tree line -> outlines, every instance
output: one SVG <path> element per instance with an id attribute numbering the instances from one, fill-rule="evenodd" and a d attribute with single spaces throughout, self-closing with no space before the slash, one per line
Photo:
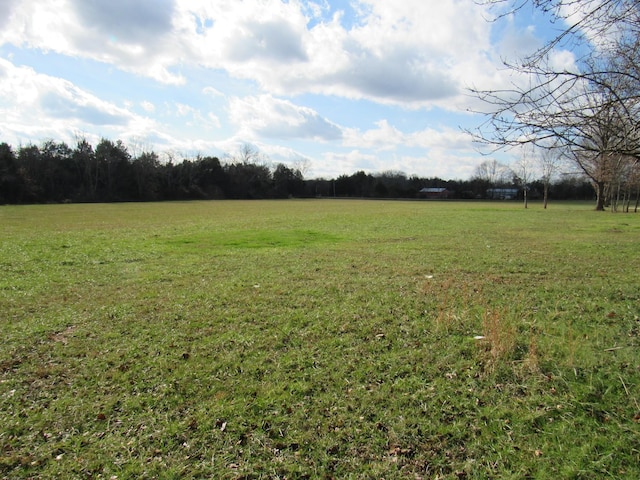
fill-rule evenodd
<path id="1" fill-rule="evenodd" d="M 422 189 L 431 187 L 446 188 L 448 198 L 472 199 L 487 198 L 489 189 L 517 186 L 517 176 L 503 165 L 488 160 L 479 166 L 473 177 L 467 180 L 446 180 L 436 177 L 425 178 L 392 171 L 372 174 L 361 171 L 331 179 L 305 179 L 301 170 L 280 163 L 273 165 L 253 146 L 245 145 L 235 154 L 222 161 L 214 156 L 198 156 L 177 161 L 169 155 L 161 159 L 154 151 L 144 151 L 133 155 L 125 143 L 102 138 L 96 146 L 84 139 L 79 139 L 73 148 L 63 142 L 48 140 L 39 145 L 28 144 L 15 149 L 7 143 L 0 143 L 0 203 L 18 204 L 25 203 L 99 202 L 211 199 L 251 199 L 309 197 L 420 198 Z M 589 199 L 593 197 L 593 189 L 582 178 L 557 178 L 551 187 L 554 199 Z M 521 196 L 526 192 L 535 197 L 549 187 L 540 179 L 531 181 L 519 191 Z"/>
<path id="2" fill-rule="evenodd" d="M 280 163 L 272 167 L 259 159 L 257 152 L 251 149 L 244 151 L 244 157 L 239 156 L 225 163 L 213 156 L 201 156 L 176 162 L 170 157 L 162 161 L 154 151 L 145 151 L 133 156 L 122 141 L 101 140 L 95 147 L 85 139 L 80 139 L 73 149 L 65 143 L 49 140 L 39 145 L 20 146 L 16 151 L 6 143 L 0 144 L 0 202 L 5 203 L 152 201 L 169 200 L 232 198 L 244 199 L 284 197 L 303 194 L 303 177 L 300 171 Z"/>

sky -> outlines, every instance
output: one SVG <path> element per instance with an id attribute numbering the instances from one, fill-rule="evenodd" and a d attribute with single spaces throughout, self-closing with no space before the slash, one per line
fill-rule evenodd
<path id="1" fill-rule="evenodd" d="M 503 59 L 514 59 L 532 51 L 561 28 L 531 9 L 493 21 L 499 12 L 468 0 L 0 0 L 0 141 L 17 146 L 53 139 L 74 146 L 79 137 L 96 144 L 102 138 L 124 141 L 131 153 L 154 150 L 165 161 L 211 154 L 229 162 L 247 143 L 262 153 L 266 161 L 302 169 L 306 178 L 332 178 L 362 170 L 373 174 L 392 171 L 413 175 L 451 179 L 468 179 L 479 164 L 491 157 L 507 164 L 518 156 L 514 151 L 487 156 L 465 131 L 481 124 L 483 117 L 473 112 L 484 108 L 468 89 L 497 89 L 521 81 L 501 66 Z M 570 52 L 559 51 L 554 54 L 557 61 L 570 66 L 574 60 Z"/>

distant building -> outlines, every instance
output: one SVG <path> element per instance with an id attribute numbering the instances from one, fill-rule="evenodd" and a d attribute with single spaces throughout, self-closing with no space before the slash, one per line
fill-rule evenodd
<path id="1" fill-rule="evenodd" d="M 420 197 L 424 198 L 433 199 L 444 199 L 448 198 L 453 193 L 445 188 L 440 188 L 424 187 L 419 192 Z"/>
<path id="2" fill-rule="evenodd" d="M 494 189 L 488 189 L 486 193 L 487 194 L 487 198 L 492 199 L 510 200 L 518 198 L 519 189 L 515 188 L 496 188 Z"/>

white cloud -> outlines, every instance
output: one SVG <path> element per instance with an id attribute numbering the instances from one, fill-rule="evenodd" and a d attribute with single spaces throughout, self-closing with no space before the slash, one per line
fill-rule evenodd
<path id="1" fill-rule="evenodd" d="M 378 128 L 369 130 L 362 132 L 358 129 L 353 128 L 345 129 L 345 135 L 343 140 L 343 144 L 350 147 L 369 148 L 384 150 L 393 149 L 404 140 L 404 134 L 390 125 L 387 120 L 380 120 L 375 123 Z"/>
<path id="2" fill-rule="evenodd" d="M 402 172 L 409 176 L 415 174 L 426 177 L 453 178 L 463 179 L 470 177 L 480 161 L 476 155 L 455 155 L 448 151 L 437 149 L 419 154 L 397 154 L 375 155 L 356 149 L 345 153 L 337 152 L 326 152 L 321 161 L 312 161 L 312 174 L 317 177 L 331 178 L 343 174 L 350 175 L 361 170 L 367 173 L 375 174 L 387 171 L 393 171 Z"/>
<path id="3" fill-rule="evenodd" d="M 513 16 L 509 16 L 506 20 L 506 24 L 499 43 L 496 46 L 497 54 L 508 60 L 513 61 L 523 58 L 533 53 L 542 46 L 542 40 L 538 38 L 535 26 L 531 24 L 524 27 L 518 28 L 515 23 Z"/>
<path id="4" fill-rule="evenodd" d="M 460 96 L 466 85 L 458 73 L 479 67 L 478 60 L 489 46 L 490 25 L 483 18 L 481 8 L 472 0 L 443 0 L 439 2 L 376 0 L 360 0 L 353 3 L 358 16 L 353 24 L 347 22 L 341 11 L 334 11 L 326 18 L 330 6 L 316 2 L 268 0 L 225 1 L 191 0 L 121 0 L 106 2 L 95 0 L 24 0 L 14 6 L 10 28 L 0 35 L 0 41 L 54 51 L 67 55 L 91 58 L 165 83 L 180 84 L 187 80 L 179 71 L 184 64 L 225 70 L 233 76 L 257 82 L 267 92 L 282 96 L 310 92 L 414 107 L 427 106 Z"/>
<path id="5" fill-rule="evenodd" d="M 207 113 L 207 117 L 211 125 L 216 128 L 221 128 L 221 124 L 220 120 L 218 116 L 211 112 Z"/>
<path id="6" fill-rule="evenodd" d="M 23 0 L 13 5 L 11 20 L 0 36 L 0 45 L 6 43 L 48 51 L 53 51 L 67 56 L 88 58 L 115 65 L 119 68 L 154 78 L 164 83 L 180 84 L 185 80 L 180 74 L 172 73 L 169 69 L 180 62 L 180 43 L 176 38 L 172 22 L 173 2 L 165 0 L 154 1 L 150 0 L 131 2 L 127 0 L 104 2 L 97 0 Z"/>
<path id="7" fill-rule="evenodd" d="M 0 2 L 0 29 L 11 22 L 11 17 L 14 7 L 18 0 L 5 0 L 2 2 Z"/>
<path id="8" fill-rule="evenodd" d="M 356 149 L 346 153 L 336 152 L 328 152 L 323 155 L 322 163 L 313 162 L 312 167 L 315 175 L 319 177 L 331 177 L 336 175 L 345 174 L 349 175 L 361 170 L 368 172 L 374 171 L 378 157 L 372 154 L 364 153 Z"/>
<path id="9" fill-rule="evenodd" d="M 0 58 L 0 127 L 4 141 L 19 143 L 23 140 L 52 138 L 68 141 L 72 140 L 76 132 L 83 132 L 88 129 L 121 138 L 137 135 L 145 135 L 155 130 L 158 126 L 154 121 L 136 115 L 126 109 L 105 101 L 63 79 L 38 73 L 29 67 L 17 66 L 6 60 Z"/>
<path id="10" fill-rule="evenodd" d="M 454 8 L 454 2 L 427 2 L 420 1 L 392 2 L 379 0 L 361 3 L 365 8 L 358 24 L 350 29 L 341 25 L 332 24 L 333 36 L 340 40 L 330 55 L 339 59 L 340 68 L 331 74 L 319 75 L 311 68 L 317 82 L 311 80 L 314 91 L 338 94 L 351 98 L 368 98 L 378 102 L 416 107 L 433 105 L 437 101 L 458 96 L 465 86 L 452 67 L 458 64 L 470 64 L 478 52 L 488 45 L 489 28 L 478 14 L 478 8 L 471 2 L 455 2 L 459 8 Z M 335 35 L 336 28 L 340 30 L 341 35 Z M 315 29 L 310 32 L 313 40 Z"/>
<path id="11" fill-rule="evenodd" d="M 147 112 L 150 113 L 154 113 L 156 109 L 154 104 L 151 102 L 147 101 L 144 101 L 140 102 L 141 107 Z"/>
<path id="12" fill-rule="evenodd" d="M 176 115 L 179 117 L 183 117 L 197 115 L 197 112 L 192 106 L 181 103 L 176 103 L 175 106 L 176 111 Z"/>
<path id="13" fill-rule="evenodd" d="M 75 11 L 81 24 L 99 33 L 110 40 L 116 42 L 122 42 L 128 44 L 140 44 L 145 43 L 149 40 L 153 40 L 172 30 L 172 19 L 174 7 L 174 0 L 111 0 L 107 2 L 100 0 L 71 0 L 71 6 Z"/>
<path id="14" fill-rule="evenodd" d="M 246 137 L 253 138 L 257 136 L 274 139 L 311 139 L 323 141 L 340 139 L 342 133 L 339 127 L 322 117 L 310 108 L 298 106 L 288 101 L 275 98 L 269 95 L 261 95 L 256 97 L 238 98 L 232 98 L 229 103 L 230 119 L 234 124 L 240 126 Z"/>
<path id="15" fill-rule="evenodd" d="M 168 106 L 168 114 L 177 118 L 179 122 L 186 126 L 190 130 L 208 130 L 220 128 L 221 126 L 220 120 L 218 116 L 211 112 L 205 114 L 202 111 L 187 104 L 176 102 L 173 104 Z"/>
<path id="16" fill-rule="evenodd" d="M 557 71 L 578 72 L 578 67 L 576 61 L 575 55 L 571 52 L 566 50 L 555 50 L 550 52 L 549 59 L 549 65 L 551 69 Z"/>
<path id="17" fill-rule="evenodd" d="M 226 43 L 225 54 L 232 62 L 243 62 L 250 61 L 256 58 L 278 62 L 302 62 L 307 60 L 306 54 L 299 44 L 299 35 L 292 25 L 279 19 L 268 21 L 261 21 L 253 19 L 237 26 L 235 41 Z"/>
<path id="18" fill-rule="evenodd" d="M 224 93 L 223 93 L 215 88 L 208 86 L 210 87 L 206 87 L 201 91 L 205 94 L 214 97 L 224 97 Z"/>
<path id="19" fill-rule="evenodd" d="M 406 145 L 424 148 L 454 151 L 474 151 L 474 147 L 472 139 L 469 135 L 457 129 L 453 129 L 449 127 L 439 130 L 429 128 L 406 135 Z"/>
<path id="20" fill-rule="evenodd" d="M 29 122 L 29 118 L 36 118 L 40 116 L 51 119 L 55 123 L 62 121 L 78 125 L 101 125 L 122 126 L 128 124 L 133 118 L 129 112 L 112 104 L 108 103 L 62 79 L 37 73 L 29 67 L 16 67 L 10 62 L 0 58 L 0 89 L 5 125 L 15 122 L 24 124 Z M 47 124 L 39 119 L 35 124 Z"/>
<path id="21" fill-rule="evenodd" d="M 430 128 L 414 132 L 406 133 L 389 124 L 387 120 L 381 120 L 376 123 L 377 128 L 362 132 L 357 129 L 345 129 L 345 136 L 343 142 L 344 146 L 363 148 L 369 148 L 382 151 L 408 147 L 413 147 L 426 149 L 437 148 L 455 150 L 473 150 L 472 139 L 462 131 L 445 128 L 441 130 Z"/>
<path id="22" fill-rule="evenodd" d="M 387 171 L 402 172 L 409 176 L 416 175 L 427 177 L 437 177 L 445 179 L 461 179 L 470 178 L 479 163 L 485 159 L 472 154 L 466 154 L 456 155 L 447 150 L 435 149 L 419 154 L 398 154 L 376 155 L 356 149 L 348 152 L 326 152 L 320 159 L 310 160 L 312 177 L 333 178 L 343 174 L 350 175 L 361 170 L 374 175 Z"/>

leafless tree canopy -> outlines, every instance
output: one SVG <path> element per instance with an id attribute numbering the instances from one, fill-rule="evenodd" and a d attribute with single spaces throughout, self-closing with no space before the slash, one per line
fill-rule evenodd
<path id="1" fill-rule="evenodd" d="M 513 72 L 514 82 L 507 88 L 492 90 L 471 89 L 486 105 L 485 120 L 473 133 L 478 141 L 499 148 L 528 144 L 567 151 L 583 173 L 589 177 L 594 185 L 598 199 L 597 209 L 603 209 L 611 178 L 619 178 L 622 171 L 630 179 L 635 178 L 640 154 L 640 0 L 487 0 L 482 3 L 491 5 L 500 11 L 496 18 L 508 14 L 516 14 L 528 5 L 553 16 L 555 21 L 566 26 L 557 36 L 531 55 L 516 62 L 505 62 L 505 66 Z M 574 68 L 558 68 L 552 60 L 552 52 L 562 49 L 578 52 Z"/>

